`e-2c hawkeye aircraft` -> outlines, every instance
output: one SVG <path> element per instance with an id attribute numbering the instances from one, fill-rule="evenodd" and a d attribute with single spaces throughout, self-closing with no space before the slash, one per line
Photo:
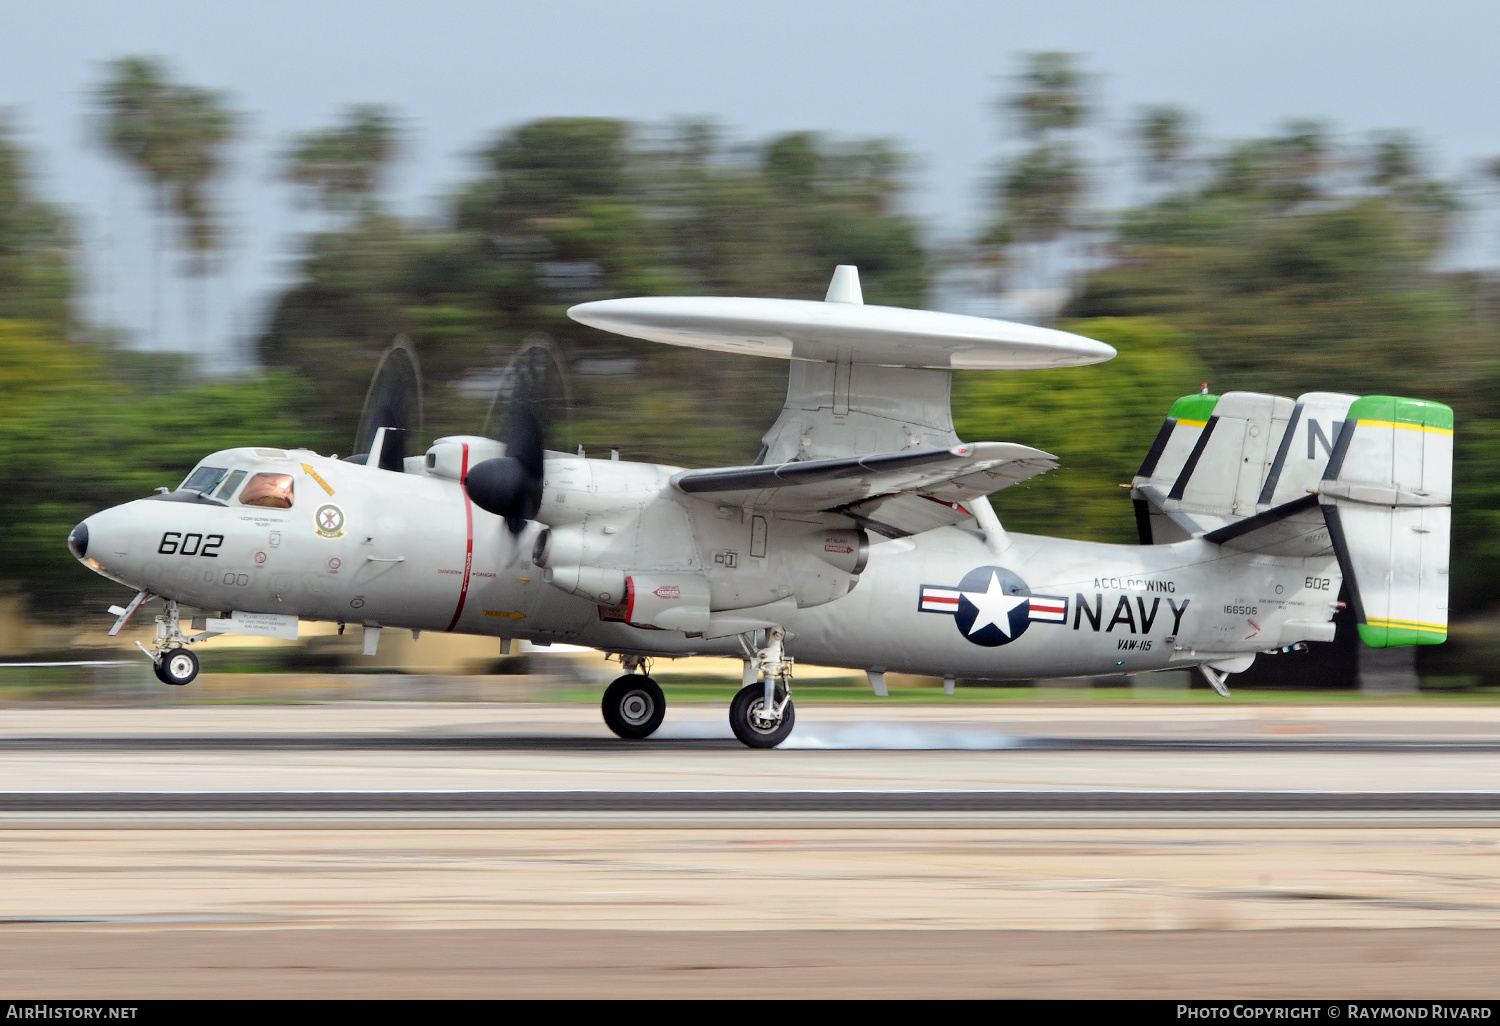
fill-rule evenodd
<path id="1" fill-rule="evenodd" d="M 1140 545 L 1103 544 L 1006 532 L 986 496 L 1057 466 L 1052 455 L 1013 441 L 961 442 L 950 418 L 952 370 L 1018 371 L 1095 364 L 1116 355 L 1109 345 L 1057 330 L 968 316 L 863 305 L 856 268 L 839 266 L 824 302 L 729 298 L 636 298 L 583 303 L 567 312 L 584 325 L 644 340 L 791 361 L 787 399 L 754 465 L 694 470 L 546 450 L 546 412 L 520 379 L 503 442 L 484 435 L 439 437 L 423 455 L 404 455 L 413 365 L 408 349 L 392 347 L 372 386 L 361 434 L 369 450 L 342 460 L 299 449 L 244 447 L 208 455 L 176 489 L 93 514 L 70 533 L 69 549 L 91 569 L 136 591 L 110 631 L 114 635 L 152 595 L 166 600 L 148 655 L 164 683 L 187 684 L 199 670 L 192 644 L 226 632 L 296 638 L 300 619 L 362 625 L 367 656 L 387 628 L 474 634 L 588 646 L 618 655 L 626 672 L 603 695 L 604 721 L 621 738 L 646 738 L 663 722 L 665 697 L 647 671 L 649 658 L 706 655 L 742 658 L 745 682 L 728 711 L 733 732 L 749 747 L 774 747 L 793 731 L 793 661 L 865 670 L 879 695 L 887 672 L 999 680 L 1199 668 L 1217 691 L 1261 654 L 1332 640 L 1341 587 L 1346 588 L 1363 642 L 1374 647 L 1441 643 L 1446 637 L 1453 417 L 1450 407 L 1414 399 L 1315 392 L 1294 399 L 1246 392 L 1189 395 L 1173 405 L 1131 484 Z M 193 620 L 184 634 L 180 606 L 219 612 Z"/>

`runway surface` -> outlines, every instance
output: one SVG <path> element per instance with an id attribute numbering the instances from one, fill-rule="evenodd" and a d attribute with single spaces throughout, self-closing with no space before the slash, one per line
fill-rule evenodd
<path id="1" fill-rule="evenodd" d="M 683 996 L 716 995 L 1302 997 L 1491 997 L 1500 937 L 1500 709 L 1432 706 L 1130 707 L 800 707 L 797 746 L 765 753 L 739 747 L 717 708 L 674 708 L 660 738 L 632 744 L 608 736 L 592 707 L 375 703 L 270 707 L 0 708 L 0 988 L 44 996 Z"/>

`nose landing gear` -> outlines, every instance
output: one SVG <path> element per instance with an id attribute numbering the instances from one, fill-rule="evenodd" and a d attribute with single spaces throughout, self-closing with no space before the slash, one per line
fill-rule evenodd
<path id="1" fill-rule="evenodd" d="M 195 679 L 200 669 L 199 659 L 185 646 L 216 636 L 218 632 L 207 632 L 190 637 L 181 632 L 178 602 L 167 599 L 165 612 L 155 617 L 156 631 L 152 647 L 135 642 L 152 662 L 155 675 L 164 683 L 175 686 L 186 685 Z M 120 617 L 110 634 L 115 635 L 134 611 L 149 595 L 142 591 L 127 610 L 112 608 Z"/>
<path id="2" fill-rule="evenodd" d="M 643 739 L 655 732 L 663 721 L 666 706 L 665 697 L 660 687 L 648 674 L 646 658 L 639 656 L 621 655 L 621 664 L 628 672 L 610 684 L 603 697 L 601 708 L 606 725 L 619 737 L 629 739 Z"/>
<path id="3" fill-rule="evenodd" d="M 177 648 L 161 653 L 154 669 L 156 676 L 164 683 L 176 686 L 186 685 L 196 678 L 200 668 L 199 660 L 193 653 L 183 648 Z"/>

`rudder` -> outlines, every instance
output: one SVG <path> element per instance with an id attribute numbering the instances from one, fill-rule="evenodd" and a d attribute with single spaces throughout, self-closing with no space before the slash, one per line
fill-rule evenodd
<path id="1" fill-rule="evenodd" d="M 1451 408 L 1439 403 L 1388 396 L 1366 396 L 1352 403 L 1319 486 L 1319 500 L 1351 599 L 1362 641 L 1375 648 L 1443 643 L 1446 638 L 1454 417 Z"/>

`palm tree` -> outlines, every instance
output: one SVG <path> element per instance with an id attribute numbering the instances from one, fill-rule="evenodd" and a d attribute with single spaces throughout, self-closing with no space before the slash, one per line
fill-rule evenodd
<path id="1" fill-rule="evenodd" d="M 311 190 L 317 204 L 330 213 L 353 215 L 367 214 L 372 211 L 385 172 L 399 152 L 400 124 L 389 107 L 375 104 L 360 104 L 345 108 L 340 122 L 329 129 L 298 134 L 283 158 L 282 178 Z"/>
<path id="2" fill-rule="evenodd" d="M 198 330 L 203 343 L 203 290 L 221 239 L 211 197 L 211 185 L 224 169 L 223 149 L 236 137 L 239 116 L 225 106 L 220 93 L 172 83 L 163 61 L 149 57 L 124 57 L 109 63 L 105 82 L 97 89 L 95 98 L 100 111 L 99 132 L 107 149 L 146 179 L 156 220 L 152 338 L 160 338 L 162 278 L 160 260 L 167 247 L 170 219 L 176 217 L 181 225 L 182 243 L 189 256 L 187 274 L 198 279 Z"/>
<path id="3" fill-rule="evenodd" d="M 143 176 L 151 193 L 153 212 L 156 216 L 156 232 L 153 256 L 152 338 L 160 338 L 161 278 L 160 259 L 162 254 L 167 184 L 171 164 L 163 126 L 169 122 L 170 88 L 161 62 L 155 58 L 125 57 L 109 63 L 107 80 L 96 92 L 96 103 L 102 109 L 99 130 L 107 150 Z"/>
<path id="4" fill-rule="evenodd" d="M 1144 177 L 1149 184 L 1170 186 L 1175 184 L 1182 169 L 1189 145 L 1188 116 L 1182 108 L 1169 104 L 1158 104 L 1142 108 L 1133 127 L 1133 137 L 1142 154 Z"/>
<path id="5" fill-rule="evenodd" d="M 1014 243 L 1032 247 L 1030 263 L 1039 282 L 1050 279 L 1045 250 L 1068 237 L 1078 225 L 1078 213 L 1086 192 L 1086 169 L 1072 137 L 1091 115 L 1089 100 L 1090 77 L 1079 69 L 1076 55 L 1058 52 L 1037 52 L 1026 55 L 1024 68 L 1017 78 L 1018 90 L 1000 104 L 1018 122 L 1019 134 L 1030 146 L 1003 170 L 996 183 L 996 205 L 1004 214 L 995 223 L 1004 223 Z"/>

